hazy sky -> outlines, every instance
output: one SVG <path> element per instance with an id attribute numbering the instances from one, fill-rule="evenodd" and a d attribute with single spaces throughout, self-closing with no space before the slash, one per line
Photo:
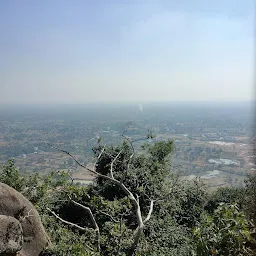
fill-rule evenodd
<path id="1" fill-rule="evenodd" d="M 0 31 L 1 35 L 0 46 L 0 103 L 84 103 L 90 101 L 109 101 L 210 100 L 251 100 L 254 93 L 253 85 L 254 71 L 254 19 L 255 7 L 254 0 L 123 0 L 67 0 L 19 1 L 0 1 Z"/>

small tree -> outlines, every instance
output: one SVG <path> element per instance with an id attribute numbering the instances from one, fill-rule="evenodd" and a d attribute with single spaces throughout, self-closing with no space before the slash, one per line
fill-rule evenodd
<path id="1" fill-rule="evenodd" d="M 89 168 L 75 158 L 75 156 L 64 150 L 58 149 L 70 156 L 78 165 L 96 176 L 96 183 L 89 188 L 88 193 L 90 199 L 81 203 L 72 196 L 68 195 L 71 203 L 76 206 L 81 208 L 87 212 L 89 216 L 97 237 L 97 245 L 98 251 L 104 250 L 105 255 L 108 253 L 118 255 L 134 255 L 140 246 L 140 241 L 145 236 L 145 232 L 147 225 L 151 219 L 154 212 L 159 213 L 161 210 L 161 205 L 175 197 L 176 193 L 175 191 L 180 189 L 177 179 L 171 179 L 170 172 L 170 159 L 167 158 L 172 152 L 174 148 L 174 141 L 158 142 L 151 146 L 147 144 L 143 146 L 144 154 L 136 154 L 133 144 L 128 138 L 123 135 L 125 141 L 121 146 L 115 147 L 111 146 L 107 147 L 101 144 L 93 149 L 97 159 L 92 169 Z M 118 249 L 114 252 L 107 248 L 111 243 L 110 239 L 104 244 L 104 232 L 111 232 L 113 237 L 118 234 L 119 239 L 115 240 Z M 87 230 L 87 228 L 64 219 L 59 216 L 52 210 L 48 208 L 51 213 L 62 222 L 83 231 Z M 122 249 L 118 244 L 124 244 Z M 109 226 L 109 222 L 113 223 Z"/>
<path id="2" fill-rule="evenodd" d="M 15 159 L 9 159 L 2 167 L 0 178 L 0 182 L 4 183 L 12 187 L 18 191 L 20 191 L 24 188 L 25 184 L 24 176 L 23 178 L 20 173 L 20 172 L 15 165 L 14 160 Z"/>

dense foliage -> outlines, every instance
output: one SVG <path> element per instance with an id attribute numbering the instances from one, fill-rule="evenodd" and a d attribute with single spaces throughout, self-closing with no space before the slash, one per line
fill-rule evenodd
<path id="1" fill-rule="evenodd" d="M 227 204 L 221 203 L 215 211 L 213 215 L 205 214 L 207 213 L 202 214 L 202 219 L 200 224 L 195 228 L 193 232 L 195 237 L 195 242 L 197 250 L 197 255 L 201 256 L 214 254 L 219 255 L 228 255 L 232 256 L 245 255 L 249 255 L 252 253 L 250 249 L 246 247 L 246 242 L 251 241 L 250 227 L 250 223 L 246 219 L 244 214 L 239 209 L 236 204 Z"/>
<path id="2" fill-rule="evenodd" d="M 75 184 L 65 172 L 53 172 L 47 176 L 31 175 L 21 175 L 13 160 L 9 160 L 3 167 L 1 171 L 0 181 L 5 183 L 20 191 L 35 204 L 42 218 L 43 223 L 52 241 L 53 247 L 46 250 L 45 255 L 141 255 L 184 255 L 253 255 L 252 250 L 254 241 L 251 235 L 253 227 L 247 216 L 253 219 L 254 215 L 249 215 L 245 202 L 250 201 L 256 196 L 252 186 L 252 178 L 248 182 L 247 190 L 230 188 L 220 189 L 210 195 L 205 191 L 203 183 L 198 179 L 191 181 L 184 181 L 171 171 L 170 155 L 173 151 L 174 145 L 172 141 L 158 142 L 151 144 L 145 144 L 139 153 L 135 153 L 132 144 L 127 140 L 119 146 L 104 146 L 100 143 L 92 149 L 97 160 L 95 171 L 101 175 L 105 175 L 121 182 L 134 196 L 139 204 L 142 219 L 146 221 L 136 245 L 135 241 L 138 228 L 138 217 L 136 206 L 121 186 L 109 179 L 99 176 L 92 185 L 86 186 Z M 80 229 L 63 222 L 63 220 L 78 225 Z M 152 209 L 150 207 L 152 202 L 154 203 Z M 84 208 L 77 205 L 81 204 Z"/>
<path id="3" fill-rule="evenodd" d="M 247 194 L 245 208 L 246 212 L 250 219 L 251 220 L 253 221 L 254 225 L 256 225 L 256 175 L 250 175 L 246 181 L 246 188 Z"/>

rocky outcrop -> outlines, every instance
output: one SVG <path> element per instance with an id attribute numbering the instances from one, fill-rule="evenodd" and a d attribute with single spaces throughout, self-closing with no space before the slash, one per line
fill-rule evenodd
<path id="1" fill-rule="evenodd" d="M 26 199 L 23 195 L 7 185 L 0 182 L 0 256 L 8 255 L 33 256 L 37 256 L 41 253 L 43 249 L 49 246 L 50 242 L 48 237 L 41 222 L 40 216 L 35 208 L 28 199 Z"/>
<path id="2" fill-rule="evenodd" d="M 21 224 L 18 220 L 12 217 L 4 215 L 0 215 L 0 229 L 1 227 L 0 234 L 0 255 L 2 254 L 6 254 L 15 255 L 16 252 L 21 251 L 23 243 L 23 232 Z"/>

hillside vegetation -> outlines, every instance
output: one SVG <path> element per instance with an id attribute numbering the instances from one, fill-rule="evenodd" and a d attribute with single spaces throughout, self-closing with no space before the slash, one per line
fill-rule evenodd
<path id="1" fill-rule="evenodd" d="M 99 141 L 93 152 L 95 156 L 95 163 L 92 169 L 88 170 L 96 177 L 95 182 L 87 186 L 75 184 L 70 175 L 64 171 L 53 172 L 49 175 L 42 176 L 38 174 L 21 174 L 12 159 L 4 164 L 1 172 L 0 181 L 6 183 L 22 193 L 35 205 L 41 216 L 44 225 L 51 239 L 53 246 L 46 251 L 44 255 L 118 255 L 122 256 L 129 255 L 176 255 L 255 255 L 254 226 L 256 222 L 256 218 L 254 210 L 256 202 L 255 177 L 249 177 L 246 181 L 246 188 L 221 188 L 210 194 L 206 191 L 203 183 L 198 179 L 187 181 L 181 180 L 177 174 L 171 169 L 170 157 L 174 149 L 173 141 L 162 141 L 151 144 L 144 144 L 139 152 L 135 152 L 132 144 L 124 135 L 124 142 L 118 146 L 104 145 Z M 62 151 L 83 168 L 87 168 L 72 155 L 68 152 Z"/>

